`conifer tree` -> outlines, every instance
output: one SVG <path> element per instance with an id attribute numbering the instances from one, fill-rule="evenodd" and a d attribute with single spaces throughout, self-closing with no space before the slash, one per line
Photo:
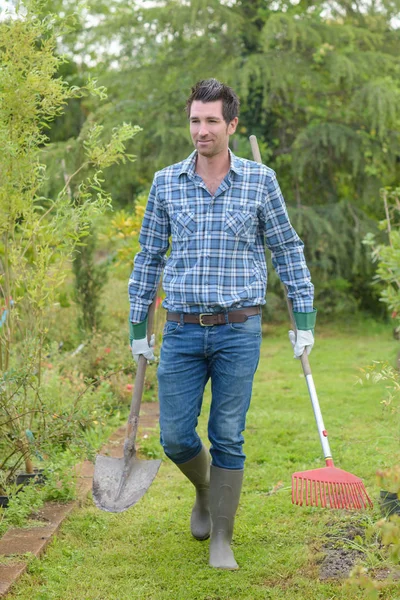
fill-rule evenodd
<path id="1" fill-rule="evenodd" d="M 96 3 L 98 24 L 82 30 L 79 42 L 83 48 L 79 57 L 91 57 L 94 72 L 108 88 L 111 98 L 106 119 L 139 122 L 146 132 L 136 149 L 140 158 L 131 177 L 142 183 L 151 180 L 152 173 L 172 160 L 178 160 L 191 149 L 183 107 L 191 85 L 198 79 L 213 76 L 225 81 L 238 90 L 242 101 L 241 120 L 235 148 L 243 155 L 250 157 L 246 135 L 256 133 L 263 144 L 264 158 L 279 174 L 288 201 L 304 204 L 319 204 L 348 200 L 374 214 L 379 212 L 379 189 L 384 185 L 393 185 L 398 180 L 400 147 L 400 94 L 398 52 L 400 45 L 400 29 L 393 26 L 393 17 L 400 8 L 400 1 L 353 3 L 343 0 L 334 3 L 301 1 L 295 5 L 289 1 L 267 2 L 260 0 L 221 2 L 217 0 L 168 0 L 150 5 L 132 0 L 122 3 L 112 0 L 106 4 Z"/>
<path id="2" fill-rule="evenodd" d="M 106 4 L 96 3 L 98 22 L 80 32 L 81 55 L 89 57 L 93 64 L 90 69 L 109 90 L 110 101 L 102 116 L 110 127 L 119 120 L 138 122 L 145 129 L 135 145 L 138 160 L 129 171 L 115 166 L 111 181 L 122 205 L 132 201 L 135 193 L 149 185 L 154 171 L 187 155 L 192 149 L 183 107 L 192 84 L 200 78 L 215 77 L 233 86 L 241 97 L 241 113 L 238 131 L 232 142 L 234 152 L 251 159 L 248 134 L 257 134 L 265 162 L 276 171 L 287 202 L 291 207 L 295 226 L 307 232 L 307 250 L 314 259 L 318 254 L 321 219 L 329 219 L 332 228 L 327 248 L 351 248 L 357 243 L 351 274 L 347 269 L 343 280 L 348 282 L 355 297 L 363 295 L 370 276 L 363 251 L 359 245 L 359 230 L 371 230 L 370 219 L 379 216 L 379 188 L 398 183 L 400 163 L 400 87 L 398 55 L 400 32 L 392 19 L 400 9 L 400 0 L 361 3 L 338 0 L 334 3 L 304 0 L 295 4 L 288 0 L 232 0 L 226 3 L 215 0 L 171 0 L 150 4 L 129 0 L 123 3 L 112 0 Z M 341 280 L 343 270 L 339 260 L 326 257 L 318 266 L 325 269 L 321 282 L 334 279 Z M 353 228 L 342 226 L 346 220 Z M 323 239 L 329 234 L 326 226 Z"/>

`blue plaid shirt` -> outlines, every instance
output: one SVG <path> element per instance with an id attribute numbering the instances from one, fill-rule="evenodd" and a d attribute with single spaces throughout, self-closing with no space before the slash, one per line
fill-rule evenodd
<path id="1" fill-rule="evenodd" d="M 273 265 L 293 301 L 293 310 L 299 312 L 313 312 L 313 287 L 303 253 L 303 244 L 290 223 L 283 198 L 274 171 L 264 165 L 237 157 L 230 151 L 231 168 L 213 197 L 196 171 L 196 150 L 186 160 L 168 167 L 156 173 L 152 184 L 139 238 L 141 250 L 135 257 L 133 270 L 129 281 L 130 319 L 133 323 L 143 321 L 155 296 L 161 274 L 164 269 L 163 285 L 166 295 L 163 305 L 168 311 L 194 313 L 210 313 L 265 304 L 267 277 L 265 244 L 271 252 Z M 167 257 L 170 237 L 172 238 L 171 251 Z"/>

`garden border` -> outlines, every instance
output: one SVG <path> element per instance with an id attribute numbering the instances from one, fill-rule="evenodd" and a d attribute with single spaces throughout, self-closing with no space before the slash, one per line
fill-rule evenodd
<path id="1" fill-rule="evenodd" d="M 19 578 L 27 569 L 29 562 L 28 554 L 38 557 L 44 552 L 51 539 L 58 531 L 62 523 L 75 508 L 80 506 L 86 498 L 92 487 L 94 464 L 88 460 L 77 465 L 77 500 L 66 503 L 47 502 L 37 514 L 37 518 L 47 524 L 42 527 L 16 528 L 9 529 L 0 540 L 0 558 L 9 558 L 10 562 L 6 564 L 0 564 L 0 597 L 4 597 Z M 149 402 L 142 404 L 140 426 L 138 438 L 138 444 L 140 448 L 140 438 L 145 436 L 148 430 L 152 429 L 157 425 L 159 413 L 159 402 Z M 107 443 L 102 448 L 101 453 L 116 457 L 122 455 L 123 445 L 125 439 L 126 427 L 121 425 L 112 435 Z"/>

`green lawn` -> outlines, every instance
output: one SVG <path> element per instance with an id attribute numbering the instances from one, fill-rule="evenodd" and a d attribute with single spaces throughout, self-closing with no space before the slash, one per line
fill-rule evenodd
<path id="1" fill-rule="evenodd" d="M 247 467 L 234 538 L 235 556 L 241 568 L 236 572 L 217 571 L 208 567 L 208 542 L 198 542 L 191 537 L 188 524 L 193 494 L 190 485 L 170 462 L 164 460 L 153 486 L 136 506 L 121 515 L 106 514 L 94 508 L 90 500 L 69 518 L 43 558 L 32 562 L 29 571 L 16 586 L 10 597 L 29 600 L 221 600 L 293 599 L 322 600 L 366 598 L 366 592 L 342 581 L 320 581 L 319 571 L 327 536 L 345 531 L 352 523 L 365 528 L 379 517 L 378 505 L 367 515 L 292 506 L 290 494 L 291 472 L 324 466 L 317 432 L 300 363 L 292 359 L 285 329 L 267 328 L 256 378 L 246 434 Z M 376 470 L 399 461 L 398 423 L 380 404 L 385 393 L 383 388 L 368 382 L 364 385 L 355 384 L 360 368 L 375 360 L 394 361 L 398 347 L 389 328 L 368 323 L 360 330 L 356 327 L 318 328 L 316 346 L 311 356 L 311 365 L 336 465 L 363 478 L 371 496 L 376 502 L 379 491 L 375 476 Z M 399 590 L 392 586 L 382 593 L 381 598 L 400 599 Z M 208 397 L 204 406 L 201 429 L 204 433 L 208 406 Z M 365 552 L 366 565 L 373 565 L 373 556 Z"/>

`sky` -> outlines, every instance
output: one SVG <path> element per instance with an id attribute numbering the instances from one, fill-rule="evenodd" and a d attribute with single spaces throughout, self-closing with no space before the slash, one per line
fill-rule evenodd
<path id="1" fill-rule="evenodd" d="M 0 0 L 0 21 L 5 18 L 6 11 L 10 14 L 15 14 L 14 7 L 19 3 L 18 0 Z M 157 0 L 137 0 L 137 5 L 142 3 L 148 6 L 156 5 L 158 4 Z M 398 18 L 393 18 L 391 23 L 394 28 L 400 28 L 400 13 Z M 327 14 L 331 6 L 335 4 L 335 0 L 331 0 L 326 2 L 327 8 Z M 366 0 L 363 2 L 359 2 L 359 4 L 367 6 L 374 0 Z M 93 17 L 88 15 L 88 23 L 93 24 Z M 230 4 L 233 0 L 220 0 L 225 2 L 226 4 Z M 300 0 L 291 0 L 293 4 L 298 4 Z"/>

